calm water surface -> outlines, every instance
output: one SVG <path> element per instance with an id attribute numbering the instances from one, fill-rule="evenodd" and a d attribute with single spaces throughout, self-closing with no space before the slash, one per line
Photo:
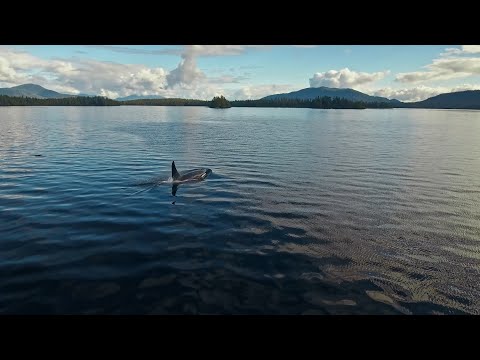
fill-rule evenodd
<path id="1" fill-rule="evenodd" d="M 239 108 L 220 110 L 198 107 L 1 107 L 0 112 L 0 313 L 7 314 L 370 314 L 480 314 L 480 112 L 418 109 L 370 110 L 269 109 Z M 214 171 L 205 182 L 180 186 L 175 199 L 167 183 L 143 192 L 140 183 L 169 178 L 172 159 L 180 171 L 198 167 L 208 167 Z"/>

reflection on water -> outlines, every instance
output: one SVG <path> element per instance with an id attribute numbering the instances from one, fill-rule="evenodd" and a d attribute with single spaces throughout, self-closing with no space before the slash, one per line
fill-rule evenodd
<path id="1" fill-rule="evenodd" d="M 382 110 L 259 109 L 233 108 L 226 111 L 197 107 L 0 107 L 0 313 L 39 313 L 270 314 L 430 314 L 479 313 L 480 231 L 480 112 L 408 109 Z M 168 181 L 172 159 L 186 169 L 205 167 L 215 170 L 205 181 L 183 185 L 172 196 L 173 186 Z"/>

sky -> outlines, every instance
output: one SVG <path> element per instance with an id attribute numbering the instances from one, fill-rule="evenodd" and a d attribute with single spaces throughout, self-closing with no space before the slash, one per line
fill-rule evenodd
<path id="1" fill-rule="evenodd" d="M 407 101 L 418 101 L 442 93 L 466 90 L 480 89 L 480 45 L 379 45 L 374 46 L 358 45 L 181 45 L 150 46 L 126 45 L 76 45 L 72 46 L 48 45 L 14 46 L 0 46 L 0 87 L 9 87 L 22 84 L 33 83 L 62 93 L 98 95 L 114 98 L 135 95 L 153 95 L 210 100 L 214 96 L 223 95 L 228 99 L 257 99 L 271 94 L 288 92 L 310 87 L 320 87 L 351 88 L 368 94 Z"/>

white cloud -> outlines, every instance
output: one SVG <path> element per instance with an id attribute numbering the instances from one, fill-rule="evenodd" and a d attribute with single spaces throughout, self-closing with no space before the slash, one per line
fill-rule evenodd
<path id="1" fill-rule="evenodd" d="M 199 80 L 203 79 L 207 76 L 199 70 L 196 64 L 196 58 L 190 54 L 182 54 L 182 60 L 177 67 L 168 74 L 166 78 L 168 87 L 172 88 L 178 85 L 187 85 L 192 84 Z"/>
<path id="2" fill-rule="evenodd" d="M 480 52 L 480 45 L 462 45 L 461 48 L 448 48 L 444 50 L 446 51 L 440 55 L 447 56 L 451 55 L 472 54 L 479 54 Z"/>
<path id="3" fill-rule="evenodd" d="M 237 100 L 254 99 L 258 99 L 269 95 L 281 93 L 290 92 L 298 89 L 291 85 L 283 84 L 270 84 L 266 85 L 260 85 L 254 86 L 252 85 L 246 86 L 234 91 L 231 95 L 231 98 Z"/>
<path id="4" fill-rule="evenodd" d="M 28 71 L 33 71 L 43 66 L 53 66 L 46 62 L 27 53 L 23 52 L 16 52 L 4 47 L 0 47 L 0 82 L 6 85 L 17 85 L 26 82 L 29 78 L 33 78 L 33 75 L 28 75 Z"/>
<path id="5" fill-rule="evenodd" d="M 480 45 L 462 45 L 462 51 L 465 53 L 471 53 L 469 54 L 476 53 L 480 53 Z"/>
<path id="6" fill-rule="evenodd" d="M 396 81 L 404 83 L 415 83 L 427 81 L 446 80 L 467 77 L 473 75 L 480 75 L 480 57 L 475 56 L 476 54 L 480 54 L 480 45 L 464 45 L 460 48 L 447 48 L 445 52 L 438 58 L 433 60 L 432 63 L 425 66 L 426 71 L 420 71 L 404 73 L 399 73 L 396 77 Z"/>
<path id="7" fill-rule="evenodd" d="M 91 60 L 87 60 L 72 64 L 72 68 L 66 67 L 56 69 L 55 75 L 58 82 L 87 93 L 96 93 L 103 92 L 105 95 L 108 91 L 111 93 L 117 93 L 121 96 L 143 93 L 154 94 L 160 94 L 165 85 L 166 77 L 166 71 L 162 68 L 150 68 L 142 65 L 132 64 L 121 64 L 109 62 L 103 62 Z"/>
<path id="8" fill-rule="evenodd" d="M 101 96 L 107 97 L 113 99 L 120 97 L 120 93 L 115 91 L 112 91 L 101 88 L 99 94 Z"/>
<path id="9" fill-rule="evenodd" d="M 340 70 L 332 70 L 320 73 L 315 73 L 312 78 L 309 79 L 310 87 L 318 87 L 322 86 L 339 88 L 348 87 L 356 87 L 360 85 L 365 85 L 384 78 L 390 71 L 374 72 L 375 73 L 359 72 L 353 71 L 347 68 L 344 68 Z"/>
<path id="10" fill-rule="evenodd" d="M 166 88 L 162 95 L 163 96 L 169 98 L 185 98 L 205 100 L 209 100 L 216 96 L 224 95 L 224 96 L 228 97 L 228 92 L 220 87 L 211 85 L 207 83 L 202 83 L 202 86 L 194 85 L 188 85 L 178 86 L 173 89 L 171 88 Z"/>
<path id="11" fill-rule="evenodd" d="M 463 84 L 452 87 L 445 87 L 443 86 L 433 87 L 421 85 L 416 87 L 399 89 L 387 88 L 379 89 L 373 92 L 373 95 L 378 96 L 386 97 L 392 99 L 396 99 L 407 102 L 418 101 L 424 100 L 430 97 L 445 93 L 469 90 L 480 90 L 480 85 L 468 84 Z"/>
<path id="12" fill-rule="evenodd" d="M 167 87 L 172 88 L 180 86 L 190 85 L 206 79 L 206 75 L 197 67 L 196 60 L 197 57 L 213 56 L 218 56 L 239 55 L 251 48 L 263 48 L 263 45 L 186 45 L 182 54 L 182 59 L 178 66 L 167 75 Z"/>
<path id="13" fill-rule="evenodd" d="M 161 67 L 150 67 L 138 64 L 124 64 L 81 58 L 46 60 L 32 55 L 28 53 L 0 46 L 0 85 L 5 86 L 12 86 L 27 83 L 35 83 L 58 92 L 76 94 L 80 93 L 97 94 L 113 98 L 135 94 L 142 95 L 159 95 L 171 97 L 194 97 L 204 99 L 224 93 L 221 85 L 231 83 L 240 83 L 248 78 L 244 76 L 221 75 L 214 77 L 208 77 L 197 67 L 196 60 L 198 56 L 209 56 L 234 55 L 246 50 L 248 46 L 224 45 L 220 46 L 185 46 L 181 61 L 175 69 L 169 72 Z"/>
<path id="14" fill-rule="evenodd" d="M 5 83 L 16 83 L 16 81 L 20 80 L 19 75 L 13 66 L 6 58 L 0 57 L 0 81 L 4 82 Z"/>
<path id="15" fill-rule="evenodd" d="M 82 59 L 64 60 L 45 60 L 24 52 L 16 51 L 6 48 L 0 48 L 0 82 L 9 86 L 27 83 L 35 83 L 56 91 L 76 94 L 80 92 L 113 96 L 117 94 L 124 96 L 135 94 L 160 94 L 165 86 L 167 73 L 162 67 L 153 68 L 135 64 L 123 64 Z"/>

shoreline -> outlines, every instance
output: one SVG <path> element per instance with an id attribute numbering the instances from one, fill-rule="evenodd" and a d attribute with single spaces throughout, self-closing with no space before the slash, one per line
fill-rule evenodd
<path id="1" fill-rule="evenodd" d="M 297 107 L 275 106 L 232 106 L 228 108 L 213 108 L 207 105 L 156 105 L 134 104 L 125 104 L 103 105 L 69 105 L 64 104 L 60 105 L 0 105 L 0 108 L 21 107 L 117 107 L 121 106 L 144 107 L 202 107 L 220 110 L 227 110 L 231 108 L 260 108 L 283 109 L 306 109 L 329 110 L 383 110 L 406 109 L 440 110 L 459 110 L 480 111 L 480 108 L 457 108 L 447 107 L 443 108 L 437 107 L 438 108 L 428 107 L 388 107 L 380 108 L 376 107 L 358 108 L 329 108 L 307 107 Z"/>

